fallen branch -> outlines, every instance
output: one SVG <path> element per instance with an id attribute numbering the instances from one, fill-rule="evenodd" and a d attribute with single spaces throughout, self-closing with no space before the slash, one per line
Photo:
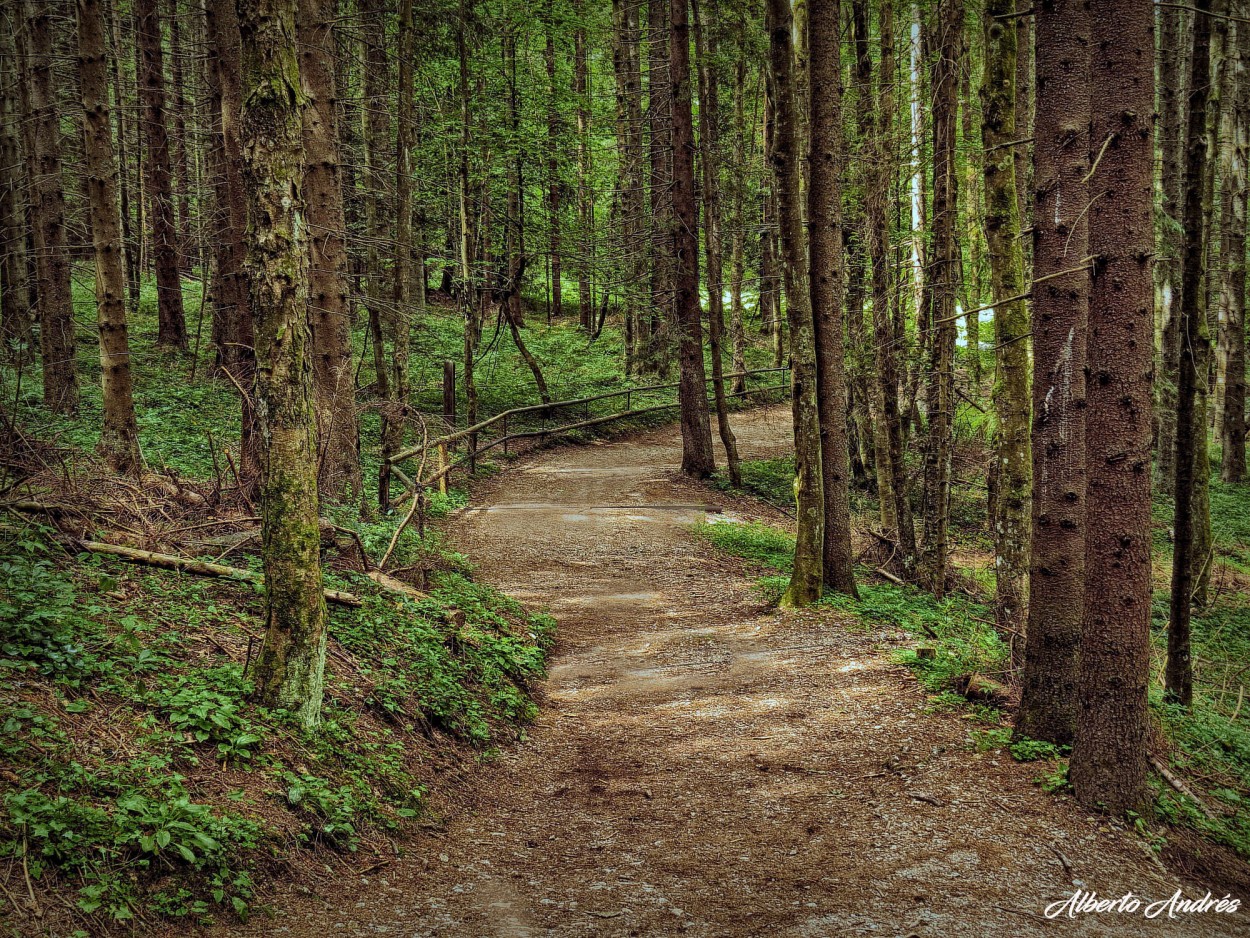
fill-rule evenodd
<path id="1" fill-rule="evenodd" d="M 263 583 L 263 574 L 234 567 L 167 554 L 99 542 L 85 540 L 76 542 L 79 547 L 90 552 L 115 556 L 129 562 L 200 575 L 233 579 L 253 583 Z M 353 594 L 336 590 L 324 589 L 326 601 L 348 606 L 361 606 L 363 601 Z"/>
<path id="2" fill-rule="evenodd" d="M 1215 820 L 1217 816 L 1180 777 L 1176 775 L 1156 756 L 1151 753 L 1149 760 L 1151 764 L 1165 781 L 1178 792 L 1192 800 L 1208 819 Z"/>

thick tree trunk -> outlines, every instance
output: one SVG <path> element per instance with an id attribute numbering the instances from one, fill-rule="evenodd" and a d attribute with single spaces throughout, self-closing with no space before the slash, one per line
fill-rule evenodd
<path id="1" fill-rule="evenodd" d="M 1223 456 L 1221 478 L 1225 483 L 1241 483 L 1246 479 L 1246 349 L 1245 331 L 1247 254 L 1247 167 L 1250 162 L 1250 57 L 1242 41 L 1232 65 L 1234 94 L 1229 138 L 1228 171 L 1224 183 L 1227 209 L 1223 235 L 1224 276 L 1222 283 L 1222 305 L 1225 311 L 1225 392 L 1220 429 Z M 1236 26 L 1237 36 L 1250 38 L 1250 25 L 1240 21 Z"/>
<path id="2" fill-rule="evenodd" d="M 1199 398 L 1205 399 L 1205 389 L 1198 386 L 1207 379 L 1204 366 L 1209 359 L 1209 341 L 1205 331 L 1204 254 L 1204 223 L 1209 203 L 1205 183 L 1210 155 L 1208 150 L 1207 113 L 1211 83 L 1211 0 L 1197 0 L 1189 76 L 1189 119 L 1186 132 L 1182 225 L 1184 235 L 1182 255 L 1182 290 L 1178 330 L 1181 342 L 1178 376 L 1175 446 L 1174 542 L 1166 680 L 1167 698 L 1187 707 L 1192 703 L 1192 672 L 1190 627 L 1191 609 L 1196 589 L 1196 562 L 1203 560 L 1197 553 L 1195 489 L 1198 474 L 1209 470 L 1198 462 L 1199 436 L 1206 436 L 1205 405 L 1199 405 Z"/>
<path id="3" fill-rule="evenodd" d="M 60 414 L 76 414 L 79 403 L 79 386 L 76 368 L 76 343 L 71 299 L 69 257 L 66 246 L 66 208 L 61 172 L 61 153 L 57 97 L 54 83 L 53 42 L 55 27 L 51 6 L 36 0 L 24 0 L 25 29 L 22 34 L 24 67 L 21 82 L 27 173 L 31 194 L 29 209 L 36 260 L 36 309 L 39 322 L 44 402 L 49 409 Z"/>
<path id="4" fill-rule="evenodd" d="M 126 319 L 123 253 L 117 197 L 117 171 L 114 157 L 108 87 L 104 17 L 99 0 L 78 0 L 77 10 L 80 80 L 87 179 L 96 273 L 95 291 L 98 315 L 103 409 L 103 427 L 97 450 L 115 471 L 136 475 L 143 469 L 135 412 Z"/>
<path id="5" fill-rule="evenodd" d="M 1029 350 L 1030 324 L 1026 302 L 1019 297 L 1026 291 L 1019 208 L 1017 168 L 1012 144 L 1021 136 L 1017 127 L 1017 30 L 1006 20 L 1017 0 L 987 0 L 984 8 L 985 72 L 981 93 L 984 164 L 985 233 L 990 257 L 992 294 L 994 302 L 995 377 L 993 397 L 997 425 L 995 430 L 996 504 L 994 514 L 995 575 L 996 579 L 995 618 L 999 631 L 1015 637 L 1023 634 L 1027 616 L 1031 486 Z M 1023 655 L 1023 648 L 1013 639 L 1013 658 Z"/>
<path id="6" fill-rule="evenodd" d="M 308 253 L 301 186 L 303 171 L 302 121 L 303 101 L 296 36 L 297 0 L 240 0 L 238 6 L 242 40 L 243 84 L 241 130 L 250 233 L 248 260 L 251 306 L 256 319 L 257 389 L 262 426 L 262 550 L 266 595 L 266 634 L 254 671 L 256 694 L 265 704 L 291 711 L 305 728 L 312 729 L 320 722 L 327 622 L 320 567 L 314 402 L 307 296 Z"/>
<path id="7" fill-rule="evenodd" d="M 669 113 L 672 151 L 672 240 L 675 250 L 674 280 L 680 368 L 679 395 L 683 444 L 682 472 L 697 478 L 710 476 L 715 468 L 706 390 L 699 285 L 699 248 L 694 176 L 694 141 L 689 56 L 688 0 L 671 0 L 670 11 L 668 84 L 672 97 Z"/>
<path id="8" fill-rule="evenodd" d="M 957 211 L 957 172 L 955 156 L 959 48 L 963 22 L 963 0 L 941 0 L 938 13 L 938 41 L 933 71 L 933 181 L 932 252 L 925 282 L 930 333 L 925 391 L 928 425 L 924 469 L 924 535 L 923 579 L 936 596 L 944 596 L 947 566 L 954 403 L 954 361 L 958 258 L 956 235 Z"/>
<path id="9" fill-rule="evenodd" d="M 143 66 L 140 78 L 140 89 L 144 115 L 142 129 L 146 144 L 147 189 L 151 207 L 151 220 L 158 302 L 158 344 L 185 351 L 188 345 L 179 266 L 179 250 L 176 228 L 169 138 L 166 114 L 166 97 L 161 23 L 156 0 L 135 0 L 137 40 Z"/>
<path id="10" fill-rule="evenodd" d="M 305 153 L 304 191 L 309 229 L 309 299 L 314 377 L 318 406 L 319 491 L 326 498 L 342 501 L 363 496 L 348 299 L 348 262 L 341 168 L 335 105 L 337 97 L 333 64 L 336 52 L 333 30 L 335 0 L 299 0 L 300 73 L 306 98 L 302 136 Z"/>
<path id="11" fill-rule="evenodd" d="M 823 583 L 824 495 L 815 342 L 809 292 L 806 237 L 802 222 L 795 78 L 794 71 L 793 24 L 788 0 L 767 0 L 765 25 L 769 38 L 769 67 L 775 104 L 775 124 L 770 155 L 775 181 L 790 334 L 792 398 L 796 460 L 795 484 L 797 532 L 793 575 L 782 602 L 789 607 L 805 606 L 820 599 Z"/>
<path id="12" fill-rule="evenodd" d="M 1090 295 L 1086 399 L 1088 427 L 1086 464 L 1088 477 L 1084 623 L 1081 642 L 1077 727 L 1069 774 L 1078 801 L 1119 814 L 1147 805 L 1146 773 L 1147 693 L 1151 607 L 1151 511 L 1150 494 L 1152 337 L 1152 236 L 1153 175 L 1152 8 L 1135 0 L 1107 0 L 1091 18 L 1090 151 L 1101 157 L 1090 178 L 1089 253 L 1096 258 Z"/>
<path id="13" fill-rule="evenodd" d="M 840 0 L 808 0 L 809 106 L 809 176 L 808 199 L 810 284 L 816 361 L 824 514 L 823 549 L 823 583 L 832 590 L 856 596 L 849 496 L 848 407 L 844 347 L 846 283 L 844 257 L 841 177 L 845 168 L 841 102 L 842 92 L 839 31 L 841 15 Z"/>
<path id="14" fill-rule="evenodd" d="M 1077 662 L 1083 615 L 1086 523 L 1085 372 L 1090 275 L 1082 260 L 1088 253 L 1087 175 L 1089 164 L 1088 110 L 1090 105 L 1090 12 L 1084 0 L 1057 0 L 1037 12 L 1035 57 L 1036 87 L 1034 170 L 1036 193 L 1033 258 L 1035 278 L 1048 278 L 1033 288 L 1033 498 L 1029 604 L 1021 699 L 1015 726 L 1020 735 L 1067 745 L 1073 740 L 1078 711 Z"/>
<path id="15" fill-rule="evenodd" d="M 1 355 L 5 362 L 14 365 L 26 364 L 32 357 L 34 340 L 26 245 L 25 195 L 26 185 L 22 167 L 16 94 L 0 95 L 0 252 L 0 329 Z M 16 15 L 9 10 L 0 16 L 0 83 L 6 88 L 17 88 L 19 71 L 14 37 L 16 33 Z"/>
<path id="16" fill-rule="evenodd" d="M 219 127 L 219 147 L 216 152 L 217 180 L 215 186 L 217 224 L 214 250 L 216 263 L 214 327 L 218 366 L 230 375 L 240 388 L 251 389 L 255 377 L 254 327 L 246 267 L 247 198 L 243 182 L 243 157 L 240 118 L 242 102 L 240 37 L 238 15 L 233 0 L 207 0 L 206 13 L 209 41 L 212 49 L 210 74 L 219 100 L 214 122 Z M 259 478 L 259 442 L 255 402 L 249 392 L 241 397 L 241 474 L 246 484 L 255 485 Z"/>
<path id="17" fill-rule="evenodd" d="M 723 371 L 723 336 L 724 332 L 722 222 L 720 179 L 721 152 L 719 130 L 718 75 L 714 67 L 716 43 L 701 12 L 700 0 L 690 0 L 692 5 L 698 62 L 700 160 L 702 172 L 705 249 L 707 276 L 709 339 L 715 402 L 719 434 L 726 453 L 727 470 L 732 485 L 741 486 L 741 471 L 735 436 L 730 425 Z"/>

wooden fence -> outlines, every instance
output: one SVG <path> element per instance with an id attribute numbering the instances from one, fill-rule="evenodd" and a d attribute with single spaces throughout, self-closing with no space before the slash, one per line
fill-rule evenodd
<path id="1" fill-rule="evenodd" d="M 411 495 L 417 488 L 437 485 L 445 492 L 448 478 L 453 470 L 465 464 L 472 473 L 480 456 L 497 448 L 507 455 L 510 445 L 527 439 L 544 441 L 558 435 L 678 407 L 677 399 L 654 403 L 655 398 L 679 387 L 679 381 L 632 388 L 579 398 L 509 409 L 468 427 L 446 433 L 393 455 L 388 461 L 392 473 L 405 487 L 404 497 Z M 789 389 L 789 382 L 783 382 L 751 387 L 752 382 L 790 371 L 788 366 L 737 371 L 723 376 L 727 384 L 742 377 L 744 390 L 726 395 L 729 399 L 743 399 Z M 437 455 L 437 469 L 425 479 L 415 480 L 400 468 L 401 463 L 424 457 L 428 452 Z M 616 402 L 623 398 L 625 407 L 605 413 L 594 413 L 608 402 Z M 462 441 L 465 447 L 455 451 Z"/>

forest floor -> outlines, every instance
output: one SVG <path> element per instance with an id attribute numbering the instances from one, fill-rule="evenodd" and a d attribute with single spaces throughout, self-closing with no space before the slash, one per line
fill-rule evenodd
<path id="1" fill-rule="evenodd" d="M 1150 901 L 1219 887 L 1170 874 L 1141 838 L 1035 785 L 1036 767 L 969 746 L 968 721 L 956 712 L 935 712 L 923 687 L 893 654 L 915 641 L 896 629 L 870 626 L 837 609 L 785 614 L 766 603 L 745 568 L 692 534 L 695 523 L 777 518 L 775 509 L 680 477 L 680 431 L 671 427 L 621 440 L 536 452 L 474 488 L 472 505 L 452 521 L 451 538 L 475 563 L 478 576 L 525 603 L 550 607 L 560 629 L 538 721 L 525 740 L 476 773 L 465 807 L 451 811 L 388 867 L 316 894 L 288 894 L 246 925 L 222 926 L 221 934 L 462 936 L 591 935 L 1030 935 L 1245 934 L 1247 912 L 1144 919 L 1142 911 L 1047 921 L 1042 912 L 1080 887 L 1116 899 L 1129 891 Z M 788 406 L 739 413 L 734 422 L 744 457 L 768 458 L 789 450 Z"/>

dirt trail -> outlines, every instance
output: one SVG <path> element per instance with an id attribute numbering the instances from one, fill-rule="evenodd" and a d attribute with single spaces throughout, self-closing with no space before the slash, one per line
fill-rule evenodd
<path id="1" fill-rule="evenodd" d="M 1041 911 L 1080 885 L 1106 896 L 1169 897 L 1177 885 L 1138 842 L 1032 785 L 1036 768 L 968 750 L 966 721 L 954 714 L 927 714 L 924 690 L 888 656 L 902 634 L 837 626 L 765 608 L 747 576 L 709 552 L 688 530 L 709 503 L 749 515 L 753 509 L 679 478 L 680 435 L 673 427 L 623 441 L 536 453 L 475 491 L 474 506 L 454 522 L 454 538 L 488 580 L 527 603 L 549 606 L 559 621 L 559 639 L 538 723 L 527 740 L 481 770 L 471 797 L 476 808 L 459 813 L 397 865 L 344 885 L 342 896 L 296 901 L 276 919 L 252 923 L 257 934 L 451 936 L 1035 935 L 1245 934 L 1246 914 L 1148 921 L 1138 912 L 1047 922 Z M 786 449 L 789 410 L 770 407 L 734 419 L 744 455 L 761 456 Z"/>

